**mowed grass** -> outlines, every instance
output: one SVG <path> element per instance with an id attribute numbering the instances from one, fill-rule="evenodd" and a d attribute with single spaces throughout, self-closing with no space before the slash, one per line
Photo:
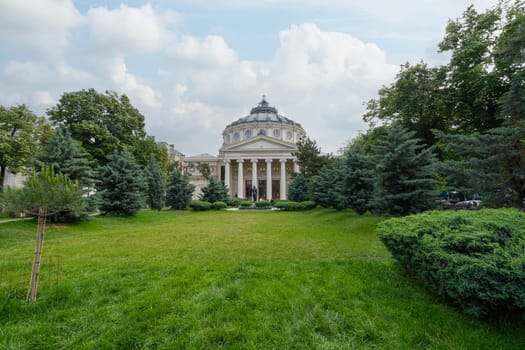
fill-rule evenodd
<path id="1" fill-rule="evenodd" d="M 72 225 L 47 225 L 41 290 L 37 304 L 29 305 L 16 298 L 7 298 L 7 291 L 0 291 L 0 349 L 362 349 L 525 349 L 525 327 L 519 324 L 483 322 L 467 317 L 444 305 L 398 269 L 374 233 L 378 218 L 328 210 L 317 210 L 309 212 L 231 211 L 205 212 L 143 211 L 133 218 L 97 217 L 88 222 Z M 0 264 L 32 259 L 36 228 L 33 221 L 0 224 Z M 50 291 L 46 288 L 46 256 L 61 256 L 63 268 L 59 290 Z"/>

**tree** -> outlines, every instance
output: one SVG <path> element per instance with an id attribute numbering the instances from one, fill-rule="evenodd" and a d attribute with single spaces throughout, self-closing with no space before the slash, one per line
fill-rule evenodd
<path id="1" fill-rule="evenodd" d="M 301 202 L 310 200 L 314 200 L 311 193 L 311 182 L 309 178 L 300 173 L 295 174 L 288 188 L 288 198 L 293 201 Z"/>
<path id="2" fill-rule="evenodd" d="M 58 128 L 43 147 L 42 152 L 37 156 L 36 165 L 38 170 L 42 166 L 54 168 L 55 172 L 63 174 L 73 181 L 77 181 L 86 196 L 93 188 L 94 184 L 94 172 L 92 169 L 92 163 L 88 159 L 88 155 L 82 148 L 78 142 L 72 138 L 70 133 L 66 130 L 62 128 Z M 93 207 L 88 207 L 78 212 L 71 210 L 62 210 L 54 215 L 49 216 L 53 222 L 71 222 L 86 219 L 90 211 L 92 211 Z"/>
<path id="3" fill-rule="evenodd" d="M 201 189 L 202 193 L 199 196 L 200 199 L 211 203 L 219 201 L 227 202 L 228 198 L 228 188 L 221 182 L 215 179 L 215 177 L 210 177 L 208 185 Z"/>
<path id="4" fill-rule="evenodd" d="M 181 170 L 175 167 L 171 173 L 166 195 L 166 204 L 173 209 L 177 210 L 181 210 L 186 209 L 191 201 L 193 192 L 195 188 L 195 186 L 189 182 L 189 177 L 181 172 Z"/>
<path id="5" fill-rule="evenodd" d="M 358 143 L 353 143 L 346 151 L 344 155 L 346 175 L 345 182 L 346 180 L 345 190 L 348 195 L 348 206 L 360 215 L 363 214 L 370 209 L 371 201 L 374 191 L 374 185 L 373 181 L 374 175 L 374 164 L 370 155 L 366 154 L 362 146 Z"/>
<path id="6" fill-rule="evenodd" d="M 316 141 L 307 137 L 305 138 L 301 138 L 297 143 L 298 150 L 291 154 L 296 157 L 298 161 L 300 173 L 305 176 L 309 177 L 317 175 L 320 170 L 324 165 L 328 163 L 330 158 L 326 156 L 321 156 L 321 149 L 317 146 Z"/>
<path id="7" fill-rule="evenodd" d="M 135 214 L 140 209 L 144 207 L 145 201 L 145 192 L 147 188 L 143 175 L 141 167 L 136 163 L 131 155 L 126 151 L 116 151 L 108 157 L 107 164 L 99 168 L 98 173 L 97 189 L 100 200 L 99 210 L 104 214 L 112 214 L 130 216 Z"/>
<path id="8" fill-rule="evenodd" d="M 348 207 L 348 195 L 345 188 L 346 180 L 345 182 L 346 175 L 343 160 L 339 158 L 334 160 L 322 168 L 317 175 L 312 178 L 312 195 L 315 202 L 320 205 L 327 208 L 331 207 L 338 210 L 342 210 Z"/>
<path id="9" fill-rule="evenodd" d="M 77 182 L 74 182 L 62 173 L 55 173 L 53 168 L 43 167 L 39 173 L 34 172 L 26 181 L 24 187 L 20 189 L 7 189 L 4 193 L 2 198 L 4 208 L 11 211 L 16 211 L 25 212 L 37 216 L 38 220 L 34 259 L 27 299 L 31 302 L 36 302 L 41 258 L 44 239 L 46 217 L 64 210 L 75 210 L 80 211 L 85 207 L 86 203 L 81 190 Z"/>
<path id="10" fill-rule="evenodd" d="M 374 153 L 373 160 L 375 165 L 374 192 L 371 205 L 376 213 L 398 216 L 411 214 L 432 208 L 436 193 L 434 189 L 437 185 L 436 175 L 434 170 L 435 160 L 431 148 L 426 148 L 421 144 L 421 140 L 414 138 L 414 132 L 408 131 L 395 123 L 384 138 L 379 140 L 377 144 L 372 147 Z"/>
<path id="11" fill-rule="evenodd" d="M 164 183 L 162 171 L 153 157 L 151 155 L 150 161 L 147 166 L 145 170 L 146 175 L 147 179 L 148 188 L 147 193 L 147 202 L 148 206 L 152 209 L 160 210 L 164 207 L 165 203 L 165 193 L 166 187 Z"/>
<path id="12" fill-rule="evenodd" d="M 126 95 L 119 95 L 115 92 L 108 91 L 104 94 L 100 93 L 93 89 L 64 93 L 61 97 L 57 105 L 49 109 L 47 113 L 55 125 L 62 126 L 69 130 L 73 138 L 81 142 L 82 146 L 93 158 L 99 164 L 105 164 L 107 160 L 106 156 L 120 149 L 126 149 L 133 154 L 139 164 L 146 165 L 149 160 L 149 154 L 160 152 L 152 137 L 148 137 L 145 131 L 144 117 L 136 108 L 131 105 L 130 101 Z"/>
<path id="13" fill-rule="evenodd" d="M 7 108 L 0 106 L 0 191 L 3 189 L 7 168 L 13 173 L 19 172 L 25 165 L 29 165 L 33 156 L 36 152 L 38 148 L 37 138 L 37 126 L 39 122 L 38 118 L 24 105 L 20 105 L 15 107 Z"/>
<path id="14" fill-rule="evenodd" d="M 447 115 L 445 90 L 443 87 L 446 76 L 446 70 L 441 68 L 429 67 L 422 62 L 415 65 L 406 64 L 401 66 L 401 70 L 396 77 L 396 81 L 388 87 L 384 87 L 379 90 L 379 99 L 367 101 L 367 111 L 362 119 L 374 126 L 377 120 L 388 124 L 396 122 L 407 129 L 415 132 L 417 137 L 422 139 L 428 145 L 434 145 L 435 137 L 431 130 L 435 129 L 447 131 L 450 125 Z"/>

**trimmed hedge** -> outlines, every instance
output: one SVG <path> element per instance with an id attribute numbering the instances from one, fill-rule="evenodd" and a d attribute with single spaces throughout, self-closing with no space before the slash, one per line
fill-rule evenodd
<path id="1" fill-rule="evenodd" d="M 220 201 L 216 201 L 216 202 L 211 203 L 211 208 L 214 209 L 219 210 L 227 208 L 227 204 L 224 202 Z"/>
<path id="2" fill-rule="evenodd" d="M 315 202 L 311 201 L 298 202 L 292 201 L 284 200 L 282 201 L 276 201 L 274 205 L 275 208 L 279 208 L 281 210 L 289 211 L 293 211 L 310 210 L 316 207 L 316 206 Z"/>
<path id="3" fill-rule="evenodd" d="M 380 238 L 395 258 L 410 272 L 418 276 L 428 288 L 449 300 L 469 314 L 476 316 L 517 314 L 525 318 L 525 213 L 512 209 L 484 209 L 479 211 L 463 211 L 459 212 L 443 211 L 435 211 L 399 218 L 390 219 L 379 224 L 377 231 Z"/>
<path id="4" fill-rule="evenodd" d="M 239 203 L 239 208 L 242 209 L 251 209 L 253 208 L 253 204 L 254 202 L 250 200 L 244 200 Z"/>
<path id="5" fill-rule="evenodd" d="M 209 210 L 212 208 L 212 204 L 208 202 L 199 200 L 194 200 L 190 202 L 189 207 L 195 211 L 202 211 Z"/>
<path id="6" fill-rule="evenodd" d="M 259 209 L 267 209 L 271 208 L 271 203 L 268 201 L 256 201 L 255 204 L 256 208 Z"/>

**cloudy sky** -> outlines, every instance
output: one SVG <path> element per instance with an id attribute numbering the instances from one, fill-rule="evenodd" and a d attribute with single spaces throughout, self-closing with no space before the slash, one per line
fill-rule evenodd
<path id="1" fill-rule="evenodd" d="M 9 106 L 24 103 L 39 115 L 44 115 L 47 108 L 56 104 L 62 93 L 82 89 L 113 90 L 128 96 L 145 117 L 147 132 L 160 141 L 167 141 L 187 155 L 206 153 L 216 154 L 222 143 L 221 132 L 226 125 L 248 113 L 263 96 L 284 115 L 302 124 L 310 138 L 315 139 L 324 152 L 335 152 L 360 131 L 368 127 L 362 122 L 363 102 L 376 97 L 379 88 L 392 82 L 402 63 L 424 61 L 433 64 L 444 63 L 448 57 L 437 53 L 437 44 L 443 36 L 447 19 L 456 19 L 472 3 L 480 12 L 494 5 L 497 0 L 278 0 L 176 0 L 141 0 L 0 0 L 0 105 Z"/>

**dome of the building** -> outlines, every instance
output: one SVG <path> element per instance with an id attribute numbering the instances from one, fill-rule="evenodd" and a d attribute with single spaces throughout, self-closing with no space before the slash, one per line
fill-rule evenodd
<path id="1" fill-rule="evenodd" d="M 225 127 L 228 128 L 245 124 L 251 123 L 272 122 L 282 123 L 302 128 L 300 124 L 279 114 L 276 108 L 269 105 L 269 104 L 266 100 L 264 94 L 262 99 L 257 106 L 251 109 L 250 115 L 240 118 L 232 123 Z"/>

